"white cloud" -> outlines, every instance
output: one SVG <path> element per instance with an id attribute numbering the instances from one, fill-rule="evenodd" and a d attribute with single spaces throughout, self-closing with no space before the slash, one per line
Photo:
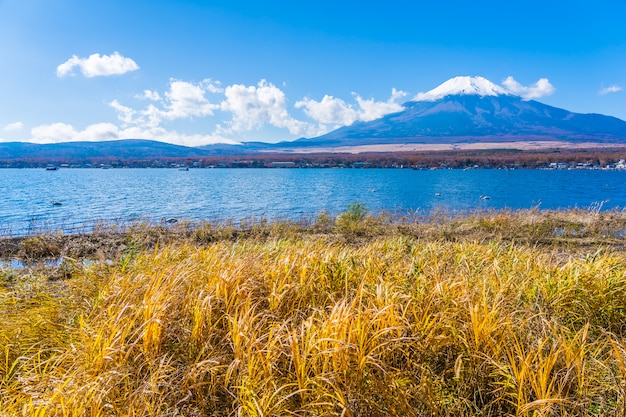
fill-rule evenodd
<path id="1" fill-rule="evenodd" d="M 286 108 L 286 99 L 282 90 L 265 80 L 261 80 L 256 86 L 247 86 L 236 84 L 226 87 L 224 91 L 226 98 L 221 104 L 221 110 L 232 113 L 233 119 L 227 123 L 229 127 L 221 130 L 225 133 L 259 129 L 266 124 L 280 128 L 287 128 L 292 135 L 299 135 L 306 131 L 310 126 L 304 122 L 296 120 L 290 116 Z"/>
<path id="2" fill-rule="evenodd" d="M 31 130 L 31 142 L 42 143 L 55 143 L 73 141 L 101 141 L 118 139 L 119 128 L 111 123 L 99 123 L 88 126 L 84 131 L 77 131 L 72 125 L 63 123 L 54 123 L 52 124 L 37 126 Z"/>
<path id="3" fill-rule="evenodd" d="M 530 86 L 523 86 L 511 76 L 508 76 L 502 83 L 510 92 L 521 97 L 523 100 L 529 100 L 539 98 L 553 94 L 555 89 L 547 78 L 542 78 Z"/>
<path id="4" fill-rule="evenodd" d="M 350 105 L 343 100 L 329 95 L 325 95 L 320 102 L 309 98 L 304 99 L 295 103 L 295 108 L 303 108 L 305 114 L 320 124 L 349 125 L 358 120 L 358 112 Z"/>
<path id="5" fill-rule="evenodd" d="M 313 136 L 325 133 L 331 128 L 352 124 L 356 121 L 370 121 L 390 113 L 401 111 L 403 107 L 398 102 L 408 94 L 393 88 L 390 98 L 385 101 L 377 101 L 373 99 L 363 99 L 360 95 L 352 93 L 356 103 L 350 104 L 341 99 L 326 95 L 320 102 L 307 98 L 295 103 L 295 108 L 301 108 L 315 123 L 299 120 L 293 117 L 288 110 L 288 103 L 284 92 L 275 85 L 265 80 L 261 80 L 255 85 L 232 84 L 223 88 L 220 82 L 208 79 L 195 83 L 171 79 L 168 91 L 162 93 L 151 90 L 146 90 L 134 98 L 151 101 L 143 108 L 135 108 L 122 104 L 117 100 L 110 101 L 109 106 L 116 111 L 118 119 L 121 123 L 120 132 L 127 134 L 132 131 L 152 135 L 151 138 L 191 142 L 203 139 L 211 143 L 228 141 L 230 136 L 241 138 L 243 133 L 270 127 L 287 130 L 293 136 Z M 218 111 L 224 114 L 219 114 L 213 122 L 215 127 L 212 134 L 205 136 L 182 137 L 172 133 L 169 137 L 164 125 L 168 122 L 189 118 L 206 118 L 215 116 Z"/>
<path id="6" fill-rule="evenodd" d="M 219 110 L 233 117 L 216 125 L 214 134 L 210 135 L 210 141 L 224 142 L 228 140 L 224 135 L 228 136 L 235 133 L 261 129 L 267 125 L 286 129 L 294 135 L 312 132 L 312 125 L 299 121 L 289 115 L 284 93 L 280 89 L 264 80 L 253 86 L 248 86 L 237 84 L 222 88 L 220 82 L 208 79 L 195 83 L 171 79 L 168 91 L 162 94 L 148 89 L 134 98 L 147 99 L 152 102 L 141 110 L 121 104 L 117 99 L 108 103 L 116 112 L 125 129 L 134 128 L 149 132 L 162 127 L 163 123 L 188 118 L 206 118 L 213 115 Z M 219 104 L 214 103 L 207 98 L 209 94 L 218 95 Z"/>
<path id="7" fill-rule="evenodd" d="M 69 141 L 73 140 L 77 134 L 76 130 L 71 125 L 63 123 L 52 123 L 54 124 L 43 125 L 35 127 L 31 131 L 32 138 L 31 141 L 38 143 L 56 143 Z"/>
<path id="8" fill-rule="evenodd" d="M 119 120 L 128 125 L 136 123 L 135 116 L 138 112 L 133 109 L 121 104 L 116 100 L 114 100 L 108 104 L 115 110 L 116 110 Z"/>
<path id="9" fill-rule="evenodd" d="M 23 123 L 18 121 L 18 122 L 11 123 L 5 126 L 4 130 L 6 131 L 10 131 L 19 130 L 23 128 Z"/>
<path id="10" fill-rule="evenodd" d="M 238 144 L 239 142 L 216 135 L 182 134 L 174 131 L 170 131 L 160 127 L 144 129 L 139 127 L 133 127 L 122 129 L 115 125 L 110 123 L 100 123 L 87 126 L 84 130 L 76 130 L 72 125 L 61 123 L 54 123 L 52 124 L 39 126 L 32 129 L 31 134 L 31 142 L 38 143 L 55 143 L 77 141 L 102 141 L 122 139 L 146 139 L 178 144 L 188 146 L 198 146 L 215 143 L 223 143 Z"/>
<path id="11" fill-rule="evenodd" d="M 209 103 L 205 96 L 206 89 L 203 83 L 195 85 L 191 83 L 176 80 L 170 82 L 170 91 L 165 93 L 167 100 L 167 110 L 161 113 L 164 118 L 171 120 L 181 118 L 186 118 L 195 116 L 200 117 L 213 115 L 213 110 L 219 107 L 217 105 Z"/>
<path id="12" fill-rule="evenodd" d="M 369 121 L 374 120 L 389 114 L 401 111 L 404 107 L 397 101 L 409 95 L 406 92 L 392 88 L 392 94 L 389 100 L 385 102 L 377 102 L 373 99 L 364 100 L 360 96 L 356 95 L 356 99 L 360 107 L 359 118 L 360 121 Z"/>
<path id="13" fill-rule="evenodd" d="M 376 101 L 373 99 L 363 99 L 360 95 L 353 93 L 359 107 L 357 108 L 341 99 L 326 95 L 319 101 L 308 98 L 302 100 L 295 103 L 295 108 L 302 108 L 305 114 L 320 124 L 320 131 L 327 131 L 329 127 L 334 128 L 341 126 L 349 125 L 357 121 L 370 121 L 384 116 L 388 114 L 401 111 L 404 107 L 397 102 L 402 98 L 407 96 L 406 92 L 397 90 L 393 87 L 391 97 L 385 102 Z"/>
<path id="14" fill-rule="evenodd" d="M 214 90 L 215 86 L 207 80 L 197 84 L 171 79 L 169 91 L 165 92 L 163 97 L 157 92 L 146 89 L 140 98 L 146 98 L 154 102 L 142 110 L 136 110 L 121 104 L 115 99 L 108 105 L 118 112 L 118 119 L 126 125 L 135 125 L 143 127 L 157 127 L 164 121 L 172 121 L 178 119 L 212 116 L 220 106 L 212 103 L 206 98 L 205 94 Z"/>
<path id="15" fill-rule="evenodd" d="M 617 85 L 613 85 L 605 88 L 603 88 L 597 93 L 601 95 L 605 95 L 610 93 L 614 93 L 618 92 L 622 90 L 622 87 Z"/>
<path id="16" fill-rule="evenodd" d="M 139 66 L 132 59 L 124 57 L 116 51 L 110 55 L 91 54 L 88 58 L 80 58 L 74 55 L 65 62 L 59 65 L 56 72 L 58 77 L 64 77 L 70 75 L 74 75 L 74 68 L 78 67 L 84 76 L 89 77 L 119 75 L 139 69 Z"/>
<path id="17" fill-rule="evenodd" d="M 206 86 L 206 90 L 210 92 L 211 93 L 224 93 L 224 89 L 221 87 L 221 82 L 218 80 L 205 79 L 202 84 Z"/>
<path id="18" fill-rule="evenodd" d="M 140 98 L 142 98 L 153 101 L 160 101 L 161 99 L 161 97 L 158 92 L 153 91 L 149 90 L 145 90 L 144 93 Z"/>

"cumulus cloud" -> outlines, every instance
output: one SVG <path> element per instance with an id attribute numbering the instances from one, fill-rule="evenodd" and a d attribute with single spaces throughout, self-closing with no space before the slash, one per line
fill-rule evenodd
<path id="1" fill-rule="evenodd" d="M 171 120 L 181 118 L 187 118 L 196 116 L 201 117 L 213 115 L 213 110 L 219 107 L 218 105 L 209 103 L 208 99 L 204 96 L 207 90 L 207 86 L 202 83 L 196 85 L 191 83 L 175 80 L 170 83 L 170 91 L 165 93 L 167 102 L 165 111 L 160 114 L 165 118 Z"/>
<path id="2" fill-rule="evenodd" d="M 31 141 L 35 143 L 55 143 L 77 141 L 101 141 L 133 138 L 134 139 L 146 139 L 179 144 L 189 146 L 197 146 L 215 143 L 219 143 L 240 144 L 237 141 L 216 135 L 183 134 L 160 127 L 144 129 L 136 126 L 123 129 L 111 123 L 100 123 L 89 125 L 83 130 L 77 130 L 72 125 L 63 123 L 55 123 L 36 127 L 31 130 Z"/>
<path id="3" fill-rule="evenodd" d="M 55 143 L 73 141 L 102 141 L 118 139 L 119 128 L 113 124 L 109 123 L 101 123 L 93 124 L 81 131 L 77 131 L 72 125 L 63 123 L 54 123 L 35 127 L 31 131 L 32 141 L 38 143 Z"/>
<path id="4" fill-rule="evenodd" d="M 601 95 L 605 95 L 607 94 L 614 93 L 618 92 L 622 90 L 622 87 L 617 85 L 613 85 L 605 88 L 602 88 L 598 93 Z"/>
<path id="5" fill-rule="evenodd" d="M 221 129 L 224 133 L 258 129 L 267 124 L 275 127 L 288 129 L 291 134 L 299 135 L 308 129 L 308 125 L 291 117 L 286 106 L 286 99 L 282 90 L 265 80 L 261 80 L 256 86 L 247 86 L 240 84 L 228 85 L 224 90 L 225 99 L 220 106 L 221 110 L 232 113 L 233 119 L 227 123 L 228 127 Z"/>
<path id="6" fill-rule="evenodd" d="M 351 124 L 357 121 L 370 121 L 390 113 L 401 111 L 403 106 L 398 102 L 408 94 L 394 88 L 389 99 L 385 101 L 377 101 L 372 98 L 366 99 L 353 92 L 354 101 L 350 103 L 327 94 L 319 101 L 308 98 L 295 102 L 294 108 L 300 109 L 315 122 L 299 120 L 290 114 L 287 98 L 282 90 L 271 82 L 262 79 L 255 85 L 234 84 L 223 87 L 220 82 L 209 79 L 196 83 L 171 79 L 168 90 L 164 92 L 145 90 L 133 98 L 150 101 L 142 107 L 133 107 L 116 100 L 110 101 L 109 106 L 114 109 L 122 125 L 110 135 L 120 137 L 148 138 L 178 143 L 196 143 L 202 139 L 207 143 L 239 143 L 231 137 L 242 138 L 248 132 L 270 128 L 284 129 L 294 136 L 313 136 L 325 133 L 332 128 Z M 174 126 L 173 122 L 180 124 L 181 119 L 205 119 L 215 116 L 213 134 L 184 136 L 168 130 L 168 126 Z M 54 137 L 85 137 L 88 132 L 72 132 L 65 126 L 57 126 Z M 52 130 L 55 126 L 50 125 L 45 128 Z"/>
<path id="7" fill-rule="evenodd" d="M 153 101 L 157 101 L 161 100 L 161 97 L 159 93 L 154 91 L 149 90 L 145 90 L 143 94 L 144 95 L 139 96 L 139 98 L 141 98 Z"/>
<path id="8" fill-rule="evenodd" d="M 393 88 L 390 99 L 385 102 L 376 102 L 373 98 L 365 100 L 358 95 L 355 96 L 360 108 L 359 117 L 359 121 L 369 121 L 374 120 L 389 114 L 401 111 L 404 107 L 397 101 L 409 95 L 406 92 Z"/>
<path id="9" fill-rule="evenodd" d="M 221 86 L 221 82 L 218 80 L 206 79 L 202 82 L 206 85 L 207 92 L 208 91 L 211 93 L 224 93 L 224 89 Z"/>
<path id="10" fill-rule="evenodd" d="M 134 128 L 150 131 L 161 128 L 165 123 L 183 119 L 215 117 L 215 112 L 219 111 L 227 114 L 227 120 L 217 123 L 213 134 L 209 136 L 211 141 L 234 142 L 224 137 L 234 134 L 262 128 L 269 125 L 277 128 L 286 129 L 294 136 L 312 132 L 312 125 L 295 119 L 287 111 L 287 101 L 282 90 L 265 80 L 261 80 L 257 85 L 248 86 L 240 84 L 234 84 L 223 88 L 220 82 L 208 79 L 195 83 L 171 79 L 168 92 L 160 93 L 149 89 L 134 98 L 152 102 L 145 107 L 138 109 L 123 104 L 116 100 L 110 101 L 109 106 L 115 110 L 125 129 Z"/>
<path id="11" fill-rule="evenodd" d="M 214 90 L 214 85 L 209 81 L 205 81 L 195 84 L 179 80 L 171 79 L 169 91 L 165 92 L 163 97 L 157 92 L 146 89 L 141 97 L 155 102 L 142 110 L 136 110 L 121 104 L 115 99 L 108 104 L 117 111 L 118 119 L 127 125 L 137 125 L 147 127 L 157 127 L 164 121 L 172 121 L 178 119 L 212 116 L 219 105 L 210 102 L 205 94 Z"/>
<path id="12" fill-rule="evenodd" d="M 547 78 L 542 78 L 530 86 L 524 86 L 518 82 L 511 76 L 508 76 L 502 83 L 510 92 L 521 97 L 525 100 L 529 100 L 539 98 L 553 94 L 555 89 Z"/>
<path id="13" fill-rule="evenodd" d="M 404 107 L 397 102 L 408 95 L 406 92 L 397 90 L 393 87 L 391 97 L 386 101 L 382 102 L 371 99 L 363 99 L 360 95 L 353 93 L 358 106 L 357 108 L 341 99 L 326 95 L 319 101 L 308 98 L 306 98 L 295 103 L 295 108 L 302 108 L 305 114 L 320 124 L 320 131 L 326 131 L 331 127 L 335 127 L 349 125 L 357 121 L 370 121 L 384 116 L 388 114 L 401 111 Z"/>
<path id="14" fill-rule="evenodd" d="M 7 131 L 12 131 L 19 130 L 23 128 L 23 123 L 21 122 L 13 122 L 15 123 L 11 123 L 5 126 L 4 130 Z"/>
<path id="15" fill-rule="evenodd" d="M 305 114 L 320 124 L 349 125 L 358 120 L 358 112 L 350 105 L 343 100 L 329 95 L 325 95 L 320 102 L 309 98 L 304 99 L 295 103 L 295 108 L 302 108 Z"/>
<path id="16" fill-rule="evenodd" d="M 121 104 L 116 100 L 111 101 L 108 105 L 115 110 L 116 110 L 117 114 L 119 120 L 128 125 L 137 123 L 135 116 L 137 115 L 137 111 L 129 107 L 128 107 Z"/>
<path id="17" fill-rule="evenodd" d="M 91 55 L 87 58 L 80 58 L 75 55 L 57 67 L 56 73 L 58 77 L 62 77 L 74 75 L 74 68 L 79 68 L 83 75 L 89 78 L 100 76 L 104 76 L 119 75 L 139 69 L 139 66 L 132 59 L 124 57 L 116 51 L 109 55 L 101 55 L 97 53 Z"/>

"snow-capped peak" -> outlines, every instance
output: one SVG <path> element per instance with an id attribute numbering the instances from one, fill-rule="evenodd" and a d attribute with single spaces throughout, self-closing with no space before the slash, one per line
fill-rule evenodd
<path id="1" fill-rule="evenodd" d="M 451 95 L 470 95 L 487 96 L 510 95 L 512 94 L 504 88 L 499 86 L 484 78 L 479 76 L 472 77 L 468 76 L 458 76 L 448 80 L 437 87 L 425 93 L 419 93 L 412 99 L 415 101 L 435 101 Z"/>

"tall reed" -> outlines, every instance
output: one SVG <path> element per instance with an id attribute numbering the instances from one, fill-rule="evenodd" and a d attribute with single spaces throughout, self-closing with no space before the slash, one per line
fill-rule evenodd
<path id="1" fill-rule="evenodd" d="M 516 416 L 615 415 L 625 411 L 626 345 L 623 326 L 626 321 L 626 258 L 621 252 L 601 251 L 589 256 L 565 255 L 552 249 L 498 241 L 466 241 L 426 240 L 400 233 L 355 241 L 326 234 L 258 237 L 209 242 L 201 246 L 175 243 L 136 252 L 112 265 L 101 263 L 75 268 L 68 279 L 51 282 L 43 275 L 3 276 L 0 285 L 0 416 L 250 416 L 293 415 L 394 416 L 453 415 Z"/>

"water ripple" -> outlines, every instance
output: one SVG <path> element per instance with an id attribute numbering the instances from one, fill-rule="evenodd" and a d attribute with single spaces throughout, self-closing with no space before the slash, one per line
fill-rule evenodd
<path id="1" fill-rule="evenodd" d="M 626 194 L 622 190 L 626 172 L 606 171 L 472 170 L 468 171 L 452 170 L 421 171 L 393 169 L 196 169 L 188 171 L 169 169 L 63 169 L 56 171 L 37 169 L 0 169 L 0 235 L 21 235 L 45 230 L 80 231 L 89 229 L 98 222 L 126 223 L 138 218 L 157 222 L 163 217 L 200 221 L 242 220 L 248 218 L 297 219 L 303 216 L 314 217 L 324 210 L 336 214 L 355 202 L 364 203 L 372 211 L 384 210 L 427 211 L 440 207 L 455 211 L 494 208 L 529 208 L 537 206 L 547 209 L 578 207 L 585 208 L 602 203 L 602 209 L 626 206 Z M 479 199 L 480 195 L 489 195 L 490 199 Z"/>

